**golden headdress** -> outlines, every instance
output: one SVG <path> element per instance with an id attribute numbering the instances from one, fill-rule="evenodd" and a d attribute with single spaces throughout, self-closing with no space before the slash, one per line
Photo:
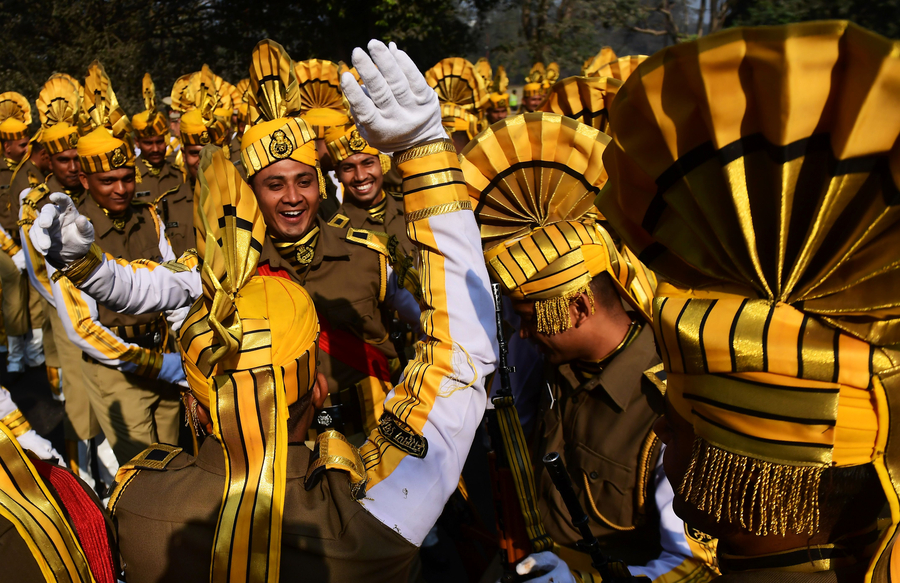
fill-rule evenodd
<path id="1" fill-rule="evenodd" d="M 324 179 L 321 172 L 315 145 L 316 136 L 305 121 L 297 117 L 301 109 L 300 97 L 294 64 L 290 57 L 279 43 L 266 39 L 257 44 L 252 54 L 250 70 L 249 106 L 254 125 L 246 128 L 241 145 L 241 158 L 248 177 L 270 165 L 285 159 L 291 159 L 316 168 L 321 196 L 325 196 Z"/>
<path id="2" fill-rule="evenodd" d="M 232 94 L 234 108 L 240 121 L 246 124 L 250 121 L 249 102 L 249 96 L 248 92 L 250 83 L 250 78 L 243 78 L 234 87 Z"/>
<path id="3" fill-rule="evenodd" d="M 335 166 L 353 155 L 362 153 L 380 157 L 381 155 L 379 151 L 371 146 L 360 134 L 355 125 L 353 125 L 338 138 L 327 143 L 327 148 L 331 158 Z"/>
<path id="4" fill-rule="evenodd" d="M 359 74 L 355 67 L 349 67 L 344 61 L 338 61 L 339 71 L 339 76 L 342 76 L 345 71 L 351 73 L 358 83 L 362 85 L 363 83 Z"/>
<path id="5" fill-rule="evenodd" d="M 559 64 L 555 62 L 551 62 L 546 68 L 545 72 L 545 76 L 543 84 L 543 88 L 545 91 L 555 84 L 559 80 L 560 72 Z"/>
<path id="6" fill-rule="evenodd" d="M 194 303 L 181 331 L 180 340 L 190 392 L 211 414 L 214 438 L 221 443 L 228 475 L 217 525 L 209 580 L 277 583 L 279 576 L 288 443 L 288 407 L 304 397 L 316 382 L 318 322 L 312 299 L 302 287 L 287 279 L 256 275 L 256 268 L 267 230 L 253 192 L 221 149 L 209 146 L 202 150 L 198 176 L 200 188 L 194 214 L 199 254 L 203 257 L 202 269 L 203 295 Z"/>
<path id="7" fill-rule="evenodd" d="M 300 117 L 308 123 L 319 139 L 324 138 L 328 128 L 336 127 L 343 128 L 351 122 L 340 85 L 339 65 L 328 60 L 311 59 L 296 63 L 294 68 L 298 86 L 301 113 Z"/>
<path id="8" fill-rule="evenodd" d="M 15 140 L 19 140 L 28 137 L 28 126 L 32 120 L 30 104 L 26 98 L 20 94 L 15 92 L 5 92 L 0 95 L 0 141 Z"/>
<path id="9" fill-rule="evenodd" d="M 597 76 L 597 71 L 603 66 L 610 62 L 615 61 L 617 57 L 613 49 L 608 46 L 604 46 L 596 55 L 587 59 L 584 63 L 582 69 L 582 76 Z"/>
<path id="10" fill-rule="evenodd" d="M 539 95 L 543 95 L 544 91 L 545 69 L 543 63 L 538 62 L 534 64 L 525 79 L 526 82 L 523 88 L 523 96 L 528 97 Z"/>
<path id="11" fill-rule="evenodd" d="M 622 82 L 608 77 L 571 77 L 555 83 L 538 110 L 542 111 L 558 113 L 574 119 L 604 132 L 608 130 L 609 119 L 608 110 Z"/>
<path id="12" fill-rule="evenodd" d="M 469 140 L 473 139 L 477 135 L 479 131 L 480 120 L 476 114 L 453 103 L 447 102 L 440 105 L 442 124 L 448 135 L 452 137 L 453 133 L 458 132 L 465 132 Z"/>
<path id="13" fill-rule="evenodd" d="M 155 86 L 149 73 L 145 73 L 142 82 L 142 97 L 144 104 L 145 110 L 135 115 L 132 119 L 132 123 L 135 133 L 138 138 L 145 138 L 168 135 L 169 129 L 168 122 L 163 114 L 157 109 L 156 94 Z"/>
<path id="14" fill-rule="evenodd" d="M 174 82 L 170 95 L 172 109 L 180 113 L 185 113 L 194 107 L 194 103 L 193 96 L 189 90 L 186 96 L 185 91 L 187 90 L 192 78 L 197 73 L 189 73 L 181 76 Z"/>
<path id="15" fill-rule="evenodd" d="M 476 71 L 483 79 L 486 91 L 490 93 L 484 107 L 498 109 L 507 109 L 509 100 L 509 95 L 507 89 L 509 81 L 503 66 L 497 66 L 496 75 L 492 73 L 491 66 L 487 59 L 482 57 L 475 65 Z"/>
<path id="16" fill-rule="evenodd" d="M 490 63 L 486 57 L 480 57 L 474 66 L 476 73 L 483 79 L 485 88 L 490 88 L 492 84 L 492 69 Z"/>
<path id="17" fill-rule="evenodd" d="M 220 96 L 216 88 L 216 77 L 207 65 L 203 65 L 201 71 L 193 74 L 186 85 L 181 91 L 179 105 L 187 109 L 181 118 L 179 126 L 182 143 L 186 145 L 206 145 L 210 144 L 224 146 L 228 133 L 228 122 L 216 113 L 220 108 Z M 231 111 L 226 108 L 227 116 L 230 120 Z"/>
<path id="18" fill-rule="evenodd" d="M 107 172 L 126 167 L 133 168 L 135 164 L 134 148 L 124 141 L 115 137 L 105 126 L 101 125 L 85 136 L 79 139 L 77 145 L 77 151 L 82 171 L 87 174 L 91 174 L 99 172 Z"/>
<path id="19" fill-rule="evenodd" d="M 99 61 L 95 60 L 89 67 L 84 86 L 84 99 L 82 107 L 89 118 L 92 129 L 102 126 L 110 130 L 115 137 L 126 142 L 133 149 L 132 127 L 129 119 L 119 104 L 108 77 Z"/>
<path id="20" fill-rule="evenodd" d="M 560 333 L 569 327 L 569 303 L 576 294 L 591 293 L 588 285 L 595 276 L 605 271 L 609 273 L 623 297 L 646 313 L 650 299 L 633 297 L 629 291 L 636 274 L 634 265 L 618 252 L 608 233 L 585 214 L 593 207 L 593 199 L 608 179 L 601 157 L 610 139 L 599 131 L 557 114 L 536 112 L 507 118 L 491 126 L 468 145 L 461 155 L 461 167 L 480 227 L 486 264 L 493 278 L 502 284 L 505 293 L 513 297 L 534 300 L 538 331 L 549 334 Z"/>
<path id="21" fill-rule="evenodd" d="M 483 80 L 470 61 L 456 57 L 442 60 L 425 72 L 425 79 L 429 86 L 435 89 L 441 103 L 451 103 L 463 109 L 474 111 L 484 106 L 488 99 L 488 94 Z"/>
<path id="22" fill-rule="evenodd" d="M 900 452 L 888 433 L 899 417 L 896 345 L 900 338 L 900 110 L 894 106 L 900 78 L 900 41 L 890 41 L 846 22 L 825 21 L 775 27 L 737 28 L 664 49 L 653 56 L 621 87 L 611 108 L 611 142 L 603 157 L 612 179 L 598 199 L 598 208 L 646 264 L 679 287 L 660 286 L 653 310 L 655 333 L 667 373 L 669 402 L 693 425 L 697 437 L 693 463 L 682 484 L 674 484 L 680 495 L 718 520 L 737 524 L 754 533 L 816 533 L 819 526 L 818 491 L 823 468 L 874 464 L 890 504 L 893 525 L 879 540 L 883 550 L 900 520 L 900 496 L 891 484 L 899 484 Z"/>
<path id="23" fill-rule="evenodd" d="M 39 117 L 42 126 L 41 133 L 41 141 L 51 155 L 75 148 L 79 137 L 76 118 L 81 104 L 78 85 L 73 84 L 68 75 L 55 74 L 45 83 L 40 92 L 36 102 Z"/>
<path id="24" fill-rule="evenodd" d="M 596 70 L 591 76 L 604 77 L 611 77 L 623 81 L 627 80 L 631 74 L 641 63 L 645 61 L 648 57 L 644 55 L 630 55 L 621 57 L 604 65 Z"/>

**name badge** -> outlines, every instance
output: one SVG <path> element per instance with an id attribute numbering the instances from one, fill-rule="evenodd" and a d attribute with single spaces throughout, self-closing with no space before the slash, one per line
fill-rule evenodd
<path id="1" fill-rule="evenodd" d="M 139 192 L 135 192 L 135 197 L 140 197 L 149 195 L 152 193 L 149 191 L 141 191 Z"/>
<path id="2" fill-rule="evenodd" d="M 165 228 L 168 229 L 175 228 L 179 226 L 179 223 L 177 222 L 169 222 L 165 224 Z"/>

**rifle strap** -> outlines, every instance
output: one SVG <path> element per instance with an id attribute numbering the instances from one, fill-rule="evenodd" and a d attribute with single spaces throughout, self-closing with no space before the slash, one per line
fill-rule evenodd
<path id="1" fill-rule="evenodd" d="M 551 550 L 553 542 L 543 525 L 537 503 L 537 493 L 533 468 L 526 444 L 523 431 L 512 396 L 499 396 L 491 399 L 496 411 L 496 417 L 506 455 L 513 478 L 527 533 L 534 553 Z"/>

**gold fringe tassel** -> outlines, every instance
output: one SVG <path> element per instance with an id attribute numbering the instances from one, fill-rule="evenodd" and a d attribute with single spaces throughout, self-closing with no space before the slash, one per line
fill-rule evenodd
<path id="1" fill-rule="evenodd" d="M 537 331 L 549 335 L 557 334 L 566 331 L 571 325 L 569 307 L 573 299 L 583 293 L 588 295 L 591 307 L 591 313 L 594 314 L 594 298 L 588 283 L 578 289 L 558 297 L 536 300 L 535 304 L 536 326 Z"/>
<path id="2" fill-rule="evenodd" d="M 756 535 L 817 534 L 819 527 L 819 487 L 823 466 L 790 466 L 764 461 L 725 451 L 698 437 L 694 441 L 691 462 L 679 489 L 679 496 L 718 521 L 738 525 Z"/>

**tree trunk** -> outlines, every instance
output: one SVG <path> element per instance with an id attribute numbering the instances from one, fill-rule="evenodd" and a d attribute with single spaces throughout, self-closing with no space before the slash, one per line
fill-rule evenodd
<path id="1" fill-rule="evenodd" d="M 703 36 L 704 30 L 704 20 L 706 9 L 706 4 L 707 0 L 700 0 L 700 4 L 698 14 L 698 19 L 697 23 L 696 36 L 699 38 Z"/>

